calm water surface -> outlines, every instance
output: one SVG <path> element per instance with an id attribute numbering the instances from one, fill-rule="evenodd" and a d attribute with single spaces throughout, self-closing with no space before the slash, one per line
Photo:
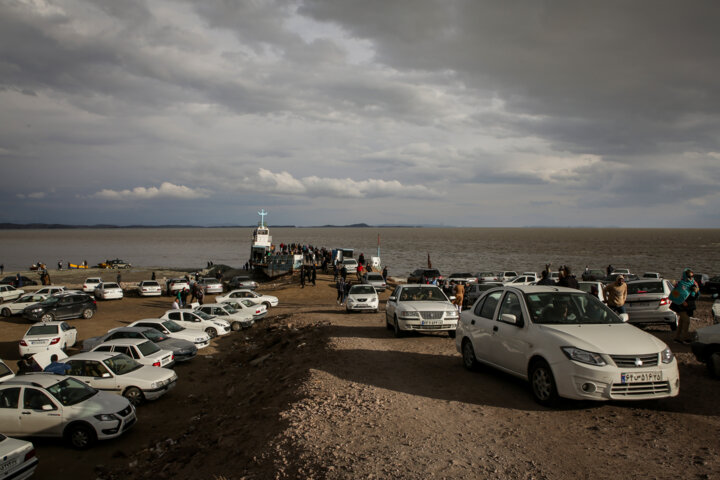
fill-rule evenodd
<path id="1" fill-rule="evenodd" d="M 403 276 L 416 268 L 425 267 L 429 253 L 433 266 L 446 275 L 454 272 L 492 270 L 540 271 L 548 261 L 555 267 L 566 263 L 578 274 L 587 264 L 592 268 L 604 268 L 610 263 L 616 267 L 626 267 L 637 273 L 656 271 L 670 278 L 677 278 L 684 267 L 690 266 L 697 272 L 720 275 L 720 229 L 630 229 L 458 228 L 270 228 L 274 243 L 298 243 L 330 248 L 345 247 L 354 248 L 356 254 L 376 255 L 379 234 L 382 263 L 388 266 L 391 276 Z M 207 261 L 239 267 L 248 259 L 252 228 L 195 228 L 190 229 L 116 229 L 12 230 L 0 231 L 0 263 L 4 263 L 6 271 L 25 269 L 38 260 L 45 262 L 54 270 L 58 261 L 77 263 L 87 260 L 91 266 L 101 261 L 118 257 L 138 266 L 161 266 L 185 268 L 203 268 Z"/>

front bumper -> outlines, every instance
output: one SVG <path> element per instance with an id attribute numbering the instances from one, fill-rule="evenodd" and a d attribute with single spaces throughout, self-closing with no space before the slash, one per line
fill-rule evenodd
<path id="1" fill-rule="evenodd" d="M 456 330 L 458 322 L 457 319 L 449 320 L 441 320 L 403 319 L 398 319 L 398 325 L 401 330 L 426 331 L 441 331 Z"/>

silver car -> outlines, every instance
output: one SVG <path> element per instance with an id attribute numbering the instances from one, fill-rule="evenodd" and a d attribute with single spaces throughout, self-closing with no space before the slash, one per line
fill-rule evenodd
<path id="1" fill-rule="evenodd" d="M 627 282 L 627 298 L 625 304 L 626 312 L 629 316 L 629 323 L 638 324 L 665 324 L 670 326 L 671 330 L 676 330 L 678 323 L 678 317 L 670 308 L 671 302 L 669 299 L 669 295 L 673 288 L 672 284 L 668 280 L 658 279 L 642 279 Z"/>
<path id="2" fill-rule="evenodd" d="M 221 281 L 214 278 L 209 277 L 205 277 L 200 279 L 198 283 L 203 290 L 206 294 L 215 293 L 223 293 L 223 285 Z"/>
<path id="3" fill-rule="evenodd" d="M 370 272 L 365 274 L 363 279 L 364 283 L 374 286 L 376 291 L 380 292 L 386 289 L 387 285 L 381 273 Z"/>

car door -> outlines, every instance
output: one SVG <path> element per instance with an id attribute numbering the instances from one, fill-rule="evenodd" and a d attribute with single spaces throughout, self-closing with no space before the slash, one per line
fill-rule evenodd
<path id="1" fill-rule="evenodd" d="M 524 313 L 521 299 L 516 292 L 508 291 L 502 298 L 492 330 L 493 330 L 489 352 L 493 364 L 516 375 L 525 376 L 527 368 L 527 357 L 532 345 L 528 340 L 528 315 Z M 509 315 L 515 316 L 515 323 L 511 322 Z"/>
<path id="2" fill-rule="evenodd" d="M 186 328 L 196 328 L 194 329 L 202 328 L 201 324 L 202 320 L 201 318 L 189 312 L 182 312 L 183 322 L 184 320 Z"/>
<path id="3" fill-rule="evenodd" d="M 115 393 L 119 393 L 120 389 L 114 376 L 105 365 L 98 361 L 92 360 L 70 360 L 66 362 L 71 368 L 68 372 L 68 374 L 88 384 L 97 389 Z"/>
<path id="4" fill-rule="evenodd" d="M 490 350 L 494 324 L 494 315 L 497 308 L 502 291 L 496 291 L 488 294 L 475 304 L 471 314 L 467 315 L 463 315 L 463 328 L 467 333 L 473 344 L 476 358 L 486 362 L 491 362 Z"/>
<path id="5" fill-rule="evenodd" d="M 388 299 L 386 303 L 386 320 L 391 323 L 394 317 L 397 306 L 398 299 L 400 294 L 403 288 L 399 286 L 394 289 L 394 290 Z"/>
<path id="6" fill-rule="evenodd" d="M 74 346 L 76 342 L 77 336 L 77 332 L 76 328 L 71 326 L 65 322 L 63 322 L 59 325 L 65 339 L 65 342 L 68 347 Z"/>
<path id="7" fill-rule="evenodd" d="M 62 428 L 62 412 L 57 404 L 43 391 L 39 389 L 31 387 L 24 387 L 22 395 L 22 407 L 20 411 L 20 429 L 26 435 L 60 435 Z"/>
<path id="8" fill-rule="evenodd" d="M 58 319 L 62 319 L 72 317 L 72 298 L 69 296 L 64 296 L 58 300 L 55 313 L 55 317 Z"/>
<path id="9" fill-rule="evenodd" d="M 0 389 L 0 425 L 2 425 L 2 433 L 10 435 L 18 435 L 22 433 L 20 429 L 20 419 L 21 415 L 19 407 L 20 405 L 20 397 L 21 387 L 12 387 Z"/>

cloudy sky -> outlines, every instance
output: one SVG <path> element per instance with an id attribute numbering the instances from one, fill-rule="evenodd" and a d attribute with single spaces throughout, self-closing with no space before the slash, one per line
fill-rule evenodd
<path id="1" fill-rule="evenodd" d="M 0 222 L 234 225 L 253 225 L 261 208 L 269 210 L 269 224 L 435 224 L 465 226 L 529 226 L 720 227 L 720 3 L 693 1 L 586 1 L 320 0 L 282 1 L 261 0 L 0 0 Z"/>

